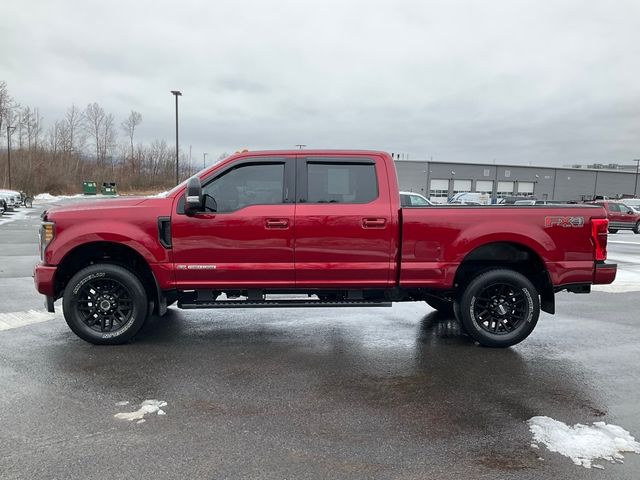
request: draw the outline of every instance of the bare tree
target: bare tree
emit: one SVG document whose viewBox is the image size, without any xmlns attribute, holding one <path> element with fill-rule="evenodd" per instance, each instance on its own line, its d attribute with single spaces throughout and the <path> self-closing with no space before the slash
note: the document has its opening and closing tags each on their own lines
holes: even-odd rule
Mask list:
<svg viewBox="0 0 640 480">
<path fill-rule="evenodd" d="M 4 81 L 0 81 L 0 138 L 4 132 L 9 121 L 11 107 L 13 102 L 11 97 L 9 94 L 6 82 Z"/>
<path fill-rule="evenodd" d="M 65 132 L 66 134 L 64 150 L 68 153 L 73 153 L 82 149 L 84 141 L 84 138 L 81 133 L 81 129 L 84 119 L 84 115 L 73 103 L 66 112 L 64 121 L 65 123 Z"/>
<path fill-rule="evenodd" d="M 142 115 L 138 112 L 132 110 L 128 118 L 122 122 L 121 127 L 127 135 L 130 141 L 131 157 L 133 161 L 134 153 L 134 140 L 135 130 L 137 126 L 141 124 L 142 120 Z"/>
<path fill-rule="evenodd" d="M 85 127 L 88 134 L 91 138 L 94 144 L 95 149 L 96 161 L 102 166 L 104 158 L 100 156 L 103 149 L 102 145 L 103 137 L 102 133 L 106 115 L 104 110 L 98 103 L 94 102 L 87 105 L 84 116 L 86 121 Z"/>
</svg>

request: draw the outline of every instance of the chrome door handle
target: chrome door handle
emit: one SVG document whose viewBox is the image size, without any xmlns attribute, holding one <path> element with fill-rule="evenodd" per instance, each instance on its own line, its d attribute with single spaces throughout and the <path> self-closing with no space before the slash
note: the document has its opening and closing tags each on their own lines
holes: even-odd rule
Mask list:
<svg viewBox="0 0 640 480">
<path fill-rule="evenodd" d="M 289 220 L 287 219 L 267 219 L 265 222 L 265 228 L 268 229 L 287 229 L 289 226 Z"/>
<path fill-rule="evenodd" d="M 386 219 L 382 218 L 363 218 L 362 221 L 362 227 L 365 228 L 385 228 L 386 224 Z"/>
</svg>

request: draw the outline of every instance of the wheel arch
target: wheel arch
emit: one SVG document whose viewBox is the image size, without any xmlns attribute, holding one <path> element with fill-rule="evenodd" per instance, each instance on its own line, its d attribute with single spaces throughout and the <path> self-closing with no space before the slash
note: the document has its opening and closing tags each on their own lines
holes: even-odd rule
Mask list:
<svg viewBox="0 0 640 480">
<path fill-rule="evenodd" d="M 59 298 L 63 295 L 65 287 L 73 275 L 86 266 L 98 263 L 108 263 L 123 266 L 137 276 L 143 284 L 149 300 L 153 302 L 154 313 L 158 313 L 163 296 L 157 280 L 150 266 L 143 256 L 134 249 L 121 243 L 102 241 L 81 244 L 69 251 L 63 258 L 57 267 L 54 282 L 55 298 Z"/>
<path fill-rule="evenodd" d="M 460 293 L 468 283 L 480 273 L 497 268 L 508 268 L 523 274 L 533 283 L 541 297 L 541 309 L 548 313 L 555 314 L 555 297 L 551 279 L 543 259 L 537 252 L 527 245 L 511 242 L 489 242 L 476 247 L 466 255 L 456 270 L 454 281 L 454 289 Z"/>
</svg>

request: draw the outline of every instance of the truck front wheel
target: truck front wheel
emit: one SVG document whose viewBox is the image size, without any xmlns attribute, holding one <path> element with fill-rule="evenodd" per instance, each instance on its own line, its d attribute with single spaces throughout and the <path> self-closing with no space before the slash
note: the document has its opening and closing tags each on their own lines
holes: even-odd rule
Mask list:
<svg viewBox="0 0 640 480">
<path fill-rule="evenodd" d="M 145 322 L 148 311 L 147 296 L 144 287 L 138 277 L 128 269 L 117 265 L 107 264 L 95 264 L 81 270 L 72 277 L 65 289 L 63 300 L 63 309 L 66 322 L 73 332 L 85 341 L 95 344 L 122 344 L 132 339 Z"/>
<path fill-rule="evenodd" d="M 506 269 L 494 269 L 481 274 L 470 282 L 462 294 L 459 304 L 458 310 L 461 322 L 469 335 L 483 346 L 504 348 L 517 344 L 526 338 L 533 330 L 538 321 L 540 310 L 539 295 L 534 285 L 523 275 L 515 271 Z"/>
</svg>

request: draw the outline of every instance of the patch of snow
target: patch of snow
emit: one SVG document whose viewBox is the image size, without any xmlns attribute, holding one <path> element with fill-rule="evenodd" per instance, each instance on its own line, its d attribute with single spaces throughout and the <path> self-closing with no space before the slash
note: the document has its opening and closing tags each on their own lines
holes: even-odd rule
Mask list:
<svg viewBox="0 0 640 480">
<path fill-rule="evenodd" d="M 152 399 L 150 400 L 146 400 L 141 403 L 139 409 L 133 412 L 128 412 L 118 413 L 114 415 L 114 418 L 123 420 L 132 421 L 138 421 L 137 423 L 143 423 L 139 420 L 143 420 L 145 415 L 150 414 L 156 413 L 163 410 L 160 408 L 167 406 L 167 402 L 159 400 Z"/>
<path fill-rule="evenodd" d="M 166 412 L 164 410 L 160 409 L 159 409 L 157 413 L 157 415 L 166 415 Z"/>
<path fill-rule="evenodd" d="M 621 427 L 600 422 L 595 422 L 591 425 L 577 424 L 571 427 L 564 423 L 545 416 L 536 416 L 528 420 L 529 428 L 533 435 L 534 442 L 544 444 L 550 451 L 559 453 L 570 458 L 575 464 L 587 468 L 602 468 L 601 465 L 593 465 L 592 462 L 597 459 L 602 459 L 614 463 L 623 459 L 622 452 L 632 452 L 640 454 L 640 445 L 630 433 Z"/>
<path fill-rule="evenodd" d="M 32 324 L 39 323 L 55 319 L 55 314 L 44 311 L 29 310 L 25 312 L 16 312 L 0 313 L 0 331 L 5 330 L 23 327 Z"/>
<path fill-rule="evenodd" d="M 37 195 L 34 197 L 34 200 L 41 201 L 49 201 L 58 199 L 59 197 L 51 195 L 52 194 L 46 193 L 42 193 Z"/>
<path fill-rule="evenodd" d="M 136 423 L 139 424 L 143 423 L 147 420 L 143 419 L 138 420 Z"/>
<path fill-rule="evenodd" d="M 117 406 L 125 406 L 129 404 L 131 402 L 127 401 L 120 401 L 115 404 Z"/>
</svg>

